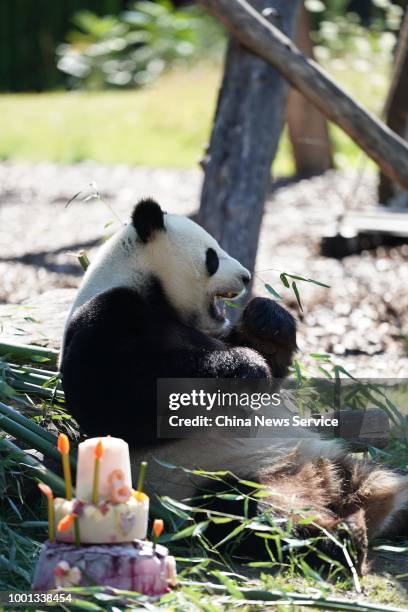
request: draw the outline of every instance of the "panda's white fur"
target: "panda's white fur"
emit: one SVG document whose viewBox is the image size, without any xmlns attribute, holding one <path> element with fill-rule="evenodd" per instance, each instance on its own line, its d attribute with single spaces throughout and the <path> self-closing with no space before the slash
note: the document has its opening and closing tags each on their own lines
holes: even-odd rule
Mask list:
<svg viewBox="0 0 408 612">
<path fill-rule="evenodd" d="M 103 245 L 86 272 L 84 278 L 66 321 L 66 329 L 75 311 L 94 296 L 115 287 L 131 287 L 143 293 L 147 278 L 153 273 L 162 283 L 167 296 L 178 312 L 187 321 L 193 313 L 198 328 L 209 334 L 221 334 L 228 327 L 228 320 L 216 321 L 209 315 L 209 303 L 218 295 L 235 294 L 235 299 L 239 298 L 245 290 L 242 277 L 250 278 L 250 272 L 222 249 L 214 238 L 200 226 L 186 217 L 173 214 L 164 214 L 165 232 L 157 232 L 153 240 L 140 248 L 141 242 L 131 224 L 124 226 Z M 206 274 L 204 256 L 207 248 L 213 248 L 218 255 L 219 265 L 217 272 L 210 277 Z"/>
<path fill-rule="evenodd" d="M 256 466 L 259 471 L 266 469 L 274 462 L 286 457 L 289 451 L 296 450 L 296 460 L 300 464 L 318 457 L 334 459 L 344 456 L 344 448 L 341 443 L 321 439 L 316 433 L 303 431 L 300 439 L 298 428 L 292 430 L 292 437 L 270 439 L 266 438 L 234 438 L 225 436 L 218 430 L 202 435 L 201 439 L 193 438 L 183 439 L 148 450 L 138 451 L 132 448 L 132 465 L 136 471 L 142 460 L 147 460 L 152 467 L 149 477 L 149 485 L 156 494 L 168 495 L 176 499 L 189 499 L 193 497 L 196 489 L 195 481 L 181 469 L 168 470 L 168 465 L 212 472 L 226 470 L 238 476 L 247 475 L 252 471 L 252 466 Z"/>
<path fill-rule="evenodd" d="M 149 240 L 139 236 L 133 224 L 126 225 L 102 246 L 86 273 L 67 320 L 65 339 L 70 335 L 74 337 L 81 317 L 89 328 L 94 300 L 115 288 L 132 289 L 149 300 L 149 282 L 152 277 L 158 279 L 166 297 L 184 325 L 191 325 L 202 333 L 217 339 L 227 332 L 228 320 L 211 315 L 211 308 L 217 295 L 241 296 L 250 277 L 249 273 L 238 261 L 227 254 L 209 234 L 190 219 L 171 214 L 163 214 L 163 227 L 150 229 Z M 163 465 L 170 464 L 210 471 L 227 470 L 241 477 L 266 478 L 272 467 L 290 456 L 290 473 L 302 472 L 302 466 L 315 465 L 321 460 L 329 462 L 327 482 L 333 477 L 333 487 L 341 487 L 340 471 L 344 468 L 356 482 L 355 486 L 368 517 L 370 502 L 376 509 L 379 499 L 388 504 L 387 511 L 373 510 L 371 532 L 378 535 L 391 525 L 399 512 L 408 506 L 408 479 L 381 468 L 367 468 L 346 458 L 345 448 L 339 442 L 325 440 L 311 432 L 304 432 L 299 439 L 299 429 L 293 429 L 292 438 L 277 439 L 253 438 L 227 438 L 214 429 L 199 440 L 195 438 L 174 441 L 161 445 L 135 445 L 132 449 L 132 462 L 136 467 L 143 458 L 150 461 L 149 479 L 151 490 L 183 500 L 194 496 L 196 485 L 192 477 L 181 470 L 170 470 Z M 254 362 L 257 368 L 268 368 L 267 361 L 249 345 L 229 350 L 230 359 L 239 354 L 244 364 Z M 80 343 L 73 358 L 69 356 L 69 348 L 62 349 L 63 367 L 64 361 L 74 363 L 73 382 L 81 373 L 81 365 L 76 363 L 81 357 Z M 209 275 L 205 265 L 205 251 L 212 248 L 218 256 L 219 264 L 216 273 Z M 103 418 L 92 433 L 106 434 Z M 223 354 L 215 343 L 216 360 Z M 92 343 L 87 350 L 87 360 L 93 351 Z M 128 426 L 123 423 L 124 438 Z M 320 483 L 319 474 L 315 474 L 316 482 Z M 131 425 L 137 428 L 138 419 Z M 294 499 L 298 493 L 293 490 Z"/>
</svg>

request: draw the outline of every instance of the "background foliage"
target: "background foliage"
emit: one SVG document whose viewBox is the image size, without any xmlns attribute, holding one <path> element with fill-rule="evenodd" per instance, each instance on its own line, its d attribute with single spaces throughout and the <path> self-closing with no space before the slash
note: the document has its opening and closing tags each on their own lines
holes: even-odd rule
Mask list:
<svg viewBox="0 0 408 612">
<path fill-rule="evenodd" d="M 1 0 L 0 5 L 0 91 L 42 91 L 62 86 L 65 80 L 63 74 L 57 69 L 55 61 L 55 48 L 65 37 L 68 30 L 72 27 L 71 18 L 77 11 L 87 9 L 101 15 L 109 13 L 116 14 L 126 6 L 126 0 L 68 0 L 60 3 L 53 0 L 38 0 L 34 2 L 23 0 Z"/>
<path fill-rule="evenodd" d="M 113 78 L 90 80 L 86 69 L 91 64 L 97 70 L 108 59 L 115 63 L 105 68 L 110 74 L 116 65 L 119 73 L 129 71 L 127 65 L 123 71 L 120 62 L 129 62 L 141 67 L 152 58 L 164 55 L 164 61 L 171 62 L 179 58 L 195 56 L 200 49 L 210 54 L 218 50 L 223 34 L 203 12 L 191 3 L 175 2 L 184 6 L 176 13 L 170 0 L 155 2 L 132 2 L 128 0 L 68 0 L 62 3 L 51 0 L 38 0 L 34 3 L 23 0 L 3 0 L 0 4 L 0 91 L 45 91 L 73 83 L 66 75 L 74 72 L 74 76 L 84 78 L 87 85 L 130 85 L 123 75 Z M 398 29 L 402 7 L 406 4 L 405 0 L 394 1 L 388 0 L 306 0 L 305 4 L 313 17 L 313 28 L 321 31 L 320 43 L 336 52 L 345 48 L 349 41 L 349 32 L 363 40 L 367 32 L 394 31 Z M 59 65 L 66 73 L 57 69 L 54 54 L 61 43 L 68 45 L 59 49 L 62 56 L 74 51 L 84 58 L 84 66 L 75 69 L 66 61 Z M 147 43 L 148 52 L 141 52 L 141 43 Z M 345 17 L 349 11 L 353 11 L 354 18 Z M 356 29 L 358 22 L 363 28 Z M 341 34 L 336 41 L 336 32 Z M 100 46 L 92 49 L 96 43 Z M 130 52 L 135 51 L 135 58 Z"/>
<path fill-rule="evenodd" d="M 121 163 L 176 167 L 190 167 L 196 165 L 203 153 L 208 138 L 222 67 L 223 48 L 226 40 L 223 30 L 194 3 L 178 2 L 176 11 L 170 1 L 75 0 L 59 3 L 48 0 L 27 3 L 22 0 L 5 0 L 0 5 L 0 91 L 7 92 L 49 92 L 51 93 L 0 96 L 0 159 L 45 160 L 69 163 L 89 159 L 104 163 Z M 394 2 L 390 0 L 305 0 L 311 18 L 316 57 L 326 70 L 353 96 L 375 114 L 381 114 L 387 92 L 395 42 L 405 0 Z M 335 166 L 341 168 L 359 164 L 362 156 L 357 146 L 338 128 L 330 126 Z M 291 175 L 294 169 L 290 145 L 284 136 L 274 166 L 274 174 Z"/>
</svg>

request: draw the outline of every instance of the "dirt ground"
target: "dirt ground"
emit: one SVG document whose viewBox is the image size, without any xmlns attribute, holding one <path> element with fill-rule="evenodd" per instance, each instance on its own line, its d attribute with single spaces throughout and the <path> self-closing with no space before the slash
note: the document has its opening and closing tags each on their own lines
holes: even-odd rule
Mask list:
<svg viewBox="0 0 408 612">
<path fill-rule="evenodd" d="M 284 297 L 284 302 L 299 318 L 299 360 L 307 359 L 308 352 L 329 352 L 355 376 L 402 377 L 408 375 L 407 345 L 408 341 L 408 245 L 392 248 L 383 248 L 348 257 L 340 261 L 322 257 L 319 253 L 319 241 L 322 234 L 333 228 L 337 218 L 345 209 L 375 206 L 375 177 L 369 172 L 359 177 L 332 171 L 323 176 L 271 189 L 265 209 L 256 268 L 255 293 L 268 296 L 263 283 L 270 283 Z M 156 197 L 167 211 L 188 214 L 197 211 L 202 176 L 198 170 L 181 171 L 97 165 L 91 162 L 68 166 L 49 164 L 20 164 L 5 162 L 0 165 L 0 303 L 18 303 L 58 287 L 78 287 L 82 273 L 73 253 L 84 247 L 92 258 L 103 234 L 110 234 L 115 227 L 115 215 L 99 201 L 75 202 L 66 207 L 67 201 L 78 191 L 89 189 L 89 184 L 94 180 L 103 198 L 121 219 L 126 219 L 138 198 L 148 195 Z M 319 280 L 331 286 L 327 289 L 304 283 L 299 283 L 304 312 L 300 312 L 292 292 L 284 288 L 279 279 L 280 270 Z"/>
</svg>

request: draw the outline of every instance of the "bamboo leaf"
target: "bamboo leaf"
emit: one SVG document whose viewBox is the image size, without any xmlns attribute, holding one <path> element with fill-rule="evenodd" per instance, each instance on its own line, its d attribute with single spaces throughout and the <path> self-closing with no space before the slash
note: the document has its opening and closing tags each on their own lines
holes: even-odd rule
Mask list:
<svg viewBox="0 0 408 612">
<path fill-rule="evenodd" d="M 230 522 L 232 522 L 234 519 L 227 517 L 215 517 L 215 516 L 211 519 L 213 523 L 218 524 L 224 524 Z"/>
<path fill-rule="evenodd" d="M 313 279 L 307 278 L 297 275 L 286 273 L 282 273 L 286 276 L 295 280 L 297 280 L 314 284 L 326 288 L 330 288 L 330 285 L 328 285 L 319 281 L 317 281 Z"/>
<path fill-rule="evenodd" d="M 301 311 L 303 312 L 303 309 L 301 301 L 299 292 L 296 284 L 294 280 L 292 283 L 292 288 L 299 306 Z"/>
<path fill-rule="evenodd" d="M 266 283 L 265 286 L 265 287 L 269 293 L 270 293 L 275 297 L 278 299 L 282 299 L 282 297 L 280 295 L 270 284 Z"/>
<path fill-rule="evenodd" d="M 224 300 L 225 304 L 229 307 L 240 310 L 244 309 L 238 304 L 229 300 Z"/>
<path fill-rule="evenodd" d="M 160 498 L 161 504 L 168 510 L 180 518 L 186 520 L 190 520 L 190 513 L 189 515 L 190 508 L 179 502 L 177 502 L 169 497 L 164 497 Z M 187 509 L 188 512 L 184 511 Z"/>
<path fill-rule="evenodd" d="M 286 288 L 289 288 L 290 286 L 289 281 L 287 279 L 287 275 L 285 273 L 281 273 L 280 275 L 280 279 L 283 284 Z"/>
<path fill-rule="evenodd" d="M 239 525 L 234 529 L 225 537 L 214 546 L 214 549 L 217 549 L 233 538 L 244 530 L 246 526 L 244 523 Z"/>
<path fill-rule="evenodd" d="M 210 521 L 204 521 L 200 523 L 195 523 L 181 530 L 176 533 L 171 535 L 167 540 L 172 542 L 190 537 L 199 535 L 204 532 L 208 525 Z M 160 540 L 163 541 L 165 540 Z"/>
<path fill-rule="evenodd" d="M 243 499 L 245 497 L 241 494 L 227 493 L 221 493 L 217 494 L 217 499 L 220 499 L 230 501 L 238 501 Z"/>
<path fill-rule="evenodd" d="M 212 572 L 218 579 L 226 588 L 229 594 L 235 599 L 243 599 L 243 596 L 239 588 L 237 587 L 236 582 L 232 580 L 227 576 L 221 572 L 217 571 Z"/>
</svg>

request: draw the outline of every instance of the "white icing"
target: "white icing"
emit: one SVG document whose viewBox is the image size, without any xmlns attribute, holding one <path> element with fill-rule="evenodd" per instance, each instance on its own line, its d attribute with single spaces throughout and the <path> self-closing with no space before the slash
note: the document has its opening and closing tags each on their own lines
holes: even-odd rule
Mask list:
<svg viewBox="0 0 408 612">
<path fill-rule="evenodd" d="M 146 538 L 149 509 L 149 499 L 139 501 L 132 497 L 127 503 L 119 504 L 104 503 L 98 506 L 87 504 L 78 507 L 76 498 L 70 501 L 60 498 L 54 500 L 56 526 L 65 517 L 73 513 L 77 508 L 80 537 L 80 542 L 85 544 L 119 543 L 130 542 L 136 539 L 142 540 Z M 74 542 L 74 529 L 73 525 L 65 531 L 56 531 L 57 540 L 65 542 Z"/>
</svg>

